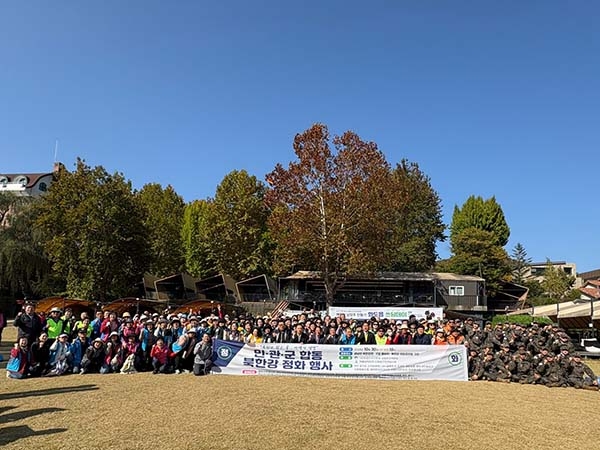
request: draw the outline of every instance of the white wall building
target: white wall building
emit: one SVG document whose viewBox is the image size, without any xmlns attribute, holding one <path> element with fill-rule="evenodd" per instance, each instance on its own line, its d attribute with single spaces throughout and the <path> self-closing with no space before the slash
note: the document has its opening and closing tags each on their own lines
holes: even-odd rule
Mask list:
<svg viewBox="0 0 600 450">
<path fill-rule="evenodd" d="M 53 172 L 47 173 L 20 173 L 14 174 L 0 173 L 0 193 L 4 192 L 22 196 L 37 197 L 41 195 L 47 191 L 52 183 L 56 174 L 62 166 L 60 163 L 55 163 L 54 166 Z"/>
</svg>

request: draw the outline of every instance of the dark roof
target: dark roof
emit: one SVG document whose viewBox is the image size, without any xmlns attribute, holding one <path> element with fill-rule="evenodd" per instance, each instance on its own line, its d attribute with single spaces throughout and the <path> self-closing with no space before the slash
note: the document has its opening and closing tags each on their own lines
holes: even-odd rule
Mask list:
<svg viewBox="0 0 600 450">
<path fill-rule="evenodd" d="M 10 183 L 16 178 L 20 176 L 27 176 L 28 182 L 25 188 L 31 188 L 36 185 L 40 178 L 54 174 L 52 172 L 48 173 L 28 173 L 6 174 L 0 174 L 0 177 L 7 177 Z"/>
<path fill-rule="evenodd" d="M 546 261 L 544 262 L 535 262 L 528 265 L 531 267 L 544 267 L 548 265 L 549 264 L 554 266 L 555 265 L 564 265 L 568 263 L 565 261 Z"/>
<path fill-rule="evenodd" d="M 594 279 L 600 279 L 600 269 L 596 269 L 591 271 L 579 273 L 578 276 L 587 281 L 587 280 Z"/>
</svg>

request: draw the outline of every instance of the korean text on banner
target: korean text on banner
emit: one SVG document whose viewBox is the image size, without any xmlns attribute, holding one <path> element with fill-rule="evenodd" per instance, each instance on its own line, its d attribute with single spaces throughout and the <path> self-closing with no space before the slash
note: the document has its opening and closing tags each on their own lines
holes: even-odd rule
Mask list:
<svg viewBox="0 0 600 450">
<path fill-rule="evenodd" d="M 454 346 L 389 345 L 381 346 L 351 346 L 296 344 L 265 344 L 249 345 L 237 342 L 217 340 L 215 344 L 215 365 L 212 373 L 243 375 L 284 375 L 356 378 L 376 378 L 418 380 L 439 380 L 466 381 L 468 377 L 466 348 L 462 345 Z"/>
<path fill-rule="evenodd" d="M 430 318 L 443 319 L 443 308 L 403 307 L 330 307 L 328 312 L 331 317 L 335 317 L 344 314 L 346 319 L 367 320 L 373 317 L 379 320 L 385 319 L 396 320 L 408 320 L 411 315 L 415 316 L 417 320 Z"/>
</svg>

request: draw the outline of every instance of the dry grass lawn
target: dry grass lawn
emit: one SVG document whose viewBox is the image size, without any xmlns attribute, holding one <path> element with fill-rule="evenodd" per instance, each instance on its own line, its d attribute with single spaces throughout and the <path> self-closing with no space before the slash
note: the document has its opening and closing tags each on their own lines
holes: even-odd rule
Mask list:
<svg viewBox="0 0 600 450">
<path fill-rule="evenodd" d="M 0 379 L 0 445 L 7 449 L 101 449 L 105 450 L 146 449 L 218 449 L 239 450 L 351 448 L 450 449 L 594 449 L 600 447 L 600 420 L 596 411 L 600 393 L 573 389 L 484 382 L 411 382 L 366 380 L 317 379 L 296 377 L 241 377 L 213 375 L 197 378 L 192 375 L 154 375 L 145 373 L 133 375 L 76 375 L 45 379 L 16 380 Z"/>
</svg>

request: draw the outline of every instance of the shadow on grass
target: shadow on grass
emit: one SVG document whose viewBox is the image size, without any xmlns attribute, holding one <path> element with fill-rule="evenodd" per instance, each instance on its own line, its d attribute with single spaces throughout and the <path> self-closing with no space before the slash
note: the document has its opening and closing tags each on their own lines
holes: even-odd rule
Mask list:
<svg viewBox="0 0 600 450">
<path fill-rule="evenodd" d="M 16 406 L 6 406 L 4 407 L 0 407 L 0 414 L 3 414 L 5 412 L 16 408 Z"/>
<path fill-rule="evenodd" d="M 36 436 L 48 435 L 53 434 L 60 433 L 68 430 L 65 428 L 55 428 L 44 430 L 36 431 L 32 430 L 29 426 L 25 425 L 19 425 L 17 426 L 13 426 L 7 427 L 0 429 L 0 445 L 5 445 L 9 443 L 14 442 L 20 439 Z"/>
<path fill-rule="evenodd" d="M 5 400 L 22 398 L 36 396 L 42 396 L 60 394 L 71 393 L 75 392 L 95 390 L 99 389 L 96 385 L 88 384 L 90 385 L 85 385 L 65 387 L 52 388 L 30 391 L 7 393 L 0 394 L 0 400 Z"/>
<path fill-rule="evenodd" d="M 61 411 L 65 411 L 65 408 L 50 407 L 48 408 L 42 408 L 29 410 L 10 413 L 8 414 L 0 415 L 0 423 L 6 423 L 13 422 L 21 420 L 42 414 L 56 412 Z M 4 429 L 1 429 L 0 432 L 4 433 Z"/>
<path fill-rule="evenodd" d="M 13 442 L 23 438 L 60 433 L 68 430 L 65 428 L 58 428 L 36 431 L 32 430 L 28 425 L 18 425 L 0 428 L 0 446 Z M 0 424 L 8 423 L 26 419 L 43 414 L 64 411 L 64 408 L 48 407 L 50 408 L 41 408 L 15 412 L 4 414 L 5 412 L 17 408 L 12 406 L 0 408 Z"/>
</svg>

